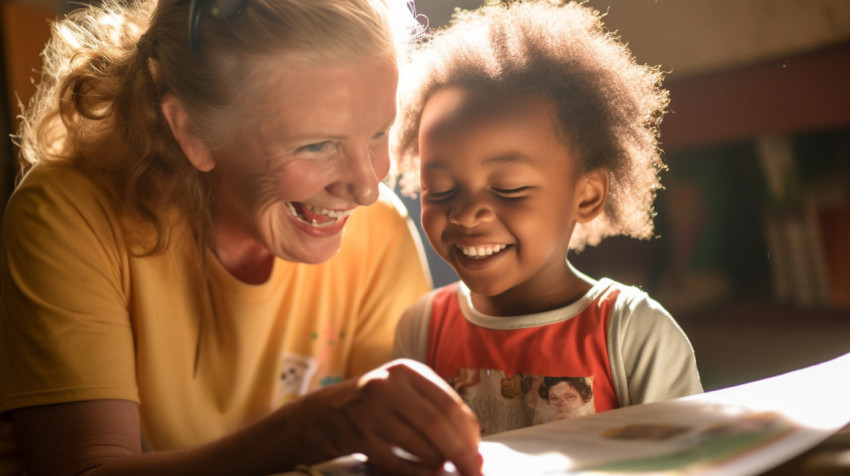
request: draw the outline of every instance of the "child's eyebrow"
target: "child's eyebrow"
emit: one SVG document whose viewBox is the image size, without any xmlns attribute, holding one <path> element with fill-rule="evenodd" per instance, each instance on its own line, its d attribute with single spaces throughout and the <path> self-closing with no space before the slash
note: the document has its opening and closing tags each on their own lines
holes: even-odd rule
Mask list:
<svg viewBox="0 0 850 476">
<path fill-rule="evenodd" d="M 491 167 L 502 165 L 517 164 L 526 164 L 531 166 L 538 167 L 539 163 L 538 161 L 526 155 L 519 153 L 509 153 L 485 159 L 482 163 L 486 166 Z M 422 163 L 422 168 L 433 170 L 442 170 L 450 168 L 446 160 L 435 160 Z"/>
<path fill-rule="evenodd" d="M 502 154 L 498 156 L 486 159 L 482 162 L 486 165 L 491 166 L 506 164 L 525 164 L 533 166 L 538 166 L 538 161 L 524 154 L 511 152 L 513 153 Z"/>
<path fill-rule="evenodd" d="M 427 162 L 421 164 L 424 169 L 431 169 L 435 170 L 448 169 L 448 165 L 444 162 L 436 162 L 431 161 Z"/>
</svg>

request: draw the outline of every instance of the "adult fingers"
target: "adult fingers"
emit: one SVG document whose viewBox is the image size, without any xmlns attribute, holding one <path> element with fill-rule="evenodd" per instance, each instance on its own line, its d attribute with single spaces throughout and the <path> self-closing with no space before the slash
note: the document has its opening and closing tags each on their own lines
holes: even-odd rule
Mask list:
<svg viewBox="0 0 850 476">
<path fill-rule="evenodd" d="M 421 412 L 434 416 L 436 413 L 431 402 L 423 399 L 419 392 L 410 382 L 405 369 L 392 369 L 384 367 L 363 377 L 359 383 L 358 394 L 346 404 L 345 412 L 350 425 L 368 436 L 360 442 L 365 446 L 360 450 L 367 454 L 372 445 L 383 451 L 387 441 L 390 445 L 402 448 L 416 457 L 425 465 L 434 466 L 442 464 L 446 459 L 436 446 L 424 436 L 422 432 L 411 419 L 409 415 Z"/>
<path fill-rule="evenodd" d="M 443 463 L 432 465 L 425 464 L 420 460 L 408 454 L 404 454 L 386 440 L 380 445 L 372 445 L 372 451 L 367 453 L 368 459 L 368 464 L 375 469 L 378 474 L 388 475 L 434 476 Z"/>
<path fill-rule="evenodd" d="M 402 392 L 407 395 L 401 406 L 396 399 L 392 408 L 409 427 L 415 429 L 415 435 L 404 432 L 387 437 L 415 455 L 425 459 L 427 463 L 434 463 L 427 447 L 435 448 L 439 462 L 450 460 L 463 475 L 476 475 L 480 473 L 480 457 L 477 450 L 480 437 L 480 430 L 477 420 L 471 411 L 448 384 L 427 367 L 417 362 L 407 361 L 397 361 L 386 366 L 392 390 Z"/>
</svg>

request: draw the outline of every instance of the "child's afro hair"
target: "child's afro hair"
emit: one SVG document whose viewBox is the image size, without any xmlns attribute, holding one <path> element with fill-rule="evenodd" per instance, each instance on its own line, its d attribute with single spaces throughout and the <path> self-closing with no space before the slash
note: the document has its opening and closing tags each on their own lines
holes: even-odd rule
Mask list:
<svg viewBox="0 0 850 476">
<path fill-rule="evenodd" d="M 661 87 L 663 76 L 658 68 L 639 64 L 617 35 L 606 30 L 599 12 L 582 4 L 538 0 L 482 7 L 474 11 L 457 11 L 450 25 L 423 39 L 402 68 L 400 117 L 393 130 L 393 148 L 404 193 L 413 195 L 418 189 L 419 160 L 418 131 L 423 108 L 434 91 L 451 86 L 489 88 L 495 94 L 506 92 L 536 94 L 551 102 L 559 129 L 575 152 L 584 172 L 601 167 L 608 169 L 610 178 L 609 192 L 604 211 L 591 222 L 577 225 L 569 246 L 576 251 L 597 243 L 606 236 L 623 235 L 644 239 L 653 237 L 653 202 L 660 185 L 658 175 L 664 168 L 658 145 L 658 128 L 668 103 L 668 92 Z"/>
</svg>

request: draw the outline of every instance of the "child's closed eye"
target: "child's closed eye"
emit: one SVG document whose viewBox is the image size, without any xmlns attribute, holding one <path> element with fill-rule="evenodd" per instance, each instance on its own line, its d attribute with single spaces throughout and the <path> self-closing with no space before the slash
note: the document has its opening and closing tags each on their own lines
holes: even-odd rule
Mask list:
<svg viewBox="0 0 850 476">
<path fill-rule="evenodd" d="M 424 197 L 428 200 L 434 202 L 445 200 L 451 197 L 454 193 L 454 189 L 448 189 L 444 190 L 428 190 L 424 191 Z"/>
<path fill-rule="evenodd" d="M 492 187 L 491 190 L 494 194 L 500 197 L 509 199 L 520 198 L 526 195 L 533 187 L 529 186 L 521 186 L 523 187 L 506 188 Z"/>
</svg>

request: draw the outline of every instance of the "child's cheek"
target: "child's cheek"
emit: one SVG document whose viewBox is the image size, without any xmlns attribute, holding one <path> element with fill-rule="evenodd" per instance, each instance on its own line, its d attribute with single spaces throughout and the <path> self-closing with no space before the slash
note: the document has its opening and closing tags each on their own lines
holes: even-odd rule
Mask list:
<svg viewBox="0 0 850 476">
<path fill-rule="evenodd" d="M 424 202 L 423 201 L 421 215 L 421 221 L 423 229 L 428 239 L 436 250 L 442 254 L 441 245 L 443 234 L 448 223 L 447 216 L 447 211 L 442 207 Z"/>
</svg>

